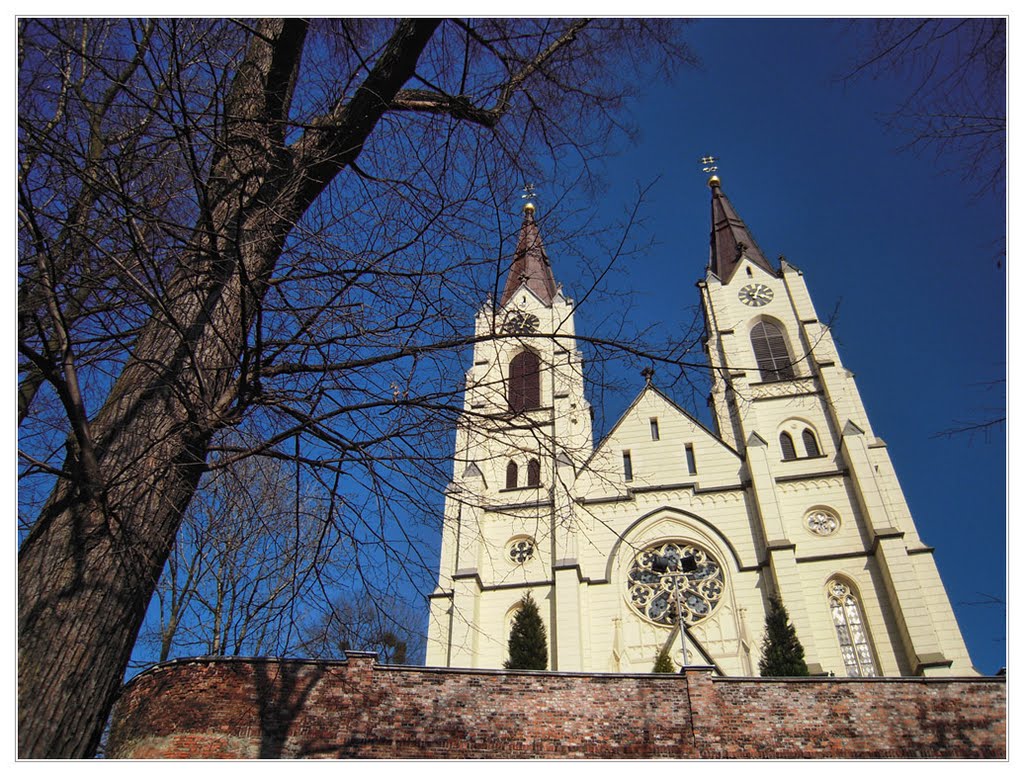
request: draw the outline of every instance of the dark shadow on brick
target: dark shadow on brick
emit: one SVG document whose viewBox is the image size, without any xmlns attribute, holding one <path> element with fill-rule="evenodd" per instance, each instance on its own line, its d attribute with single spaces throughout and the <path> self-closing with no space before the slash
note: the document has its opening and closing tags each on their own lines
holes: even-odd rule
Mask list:
<svg viewBox="0 0 1024 777">
<path fill-rule="evenodd" d="M 281 758 L 291 725 L 304 708 L 311 693 L 324 675 L 324 665 L 310 662 L 258 662 L 254 664 L 253 675 L 261 732 L 259 759 L 274 759 Z M 276 677 L 271 674 L 276 667 Z"/>
</svg>

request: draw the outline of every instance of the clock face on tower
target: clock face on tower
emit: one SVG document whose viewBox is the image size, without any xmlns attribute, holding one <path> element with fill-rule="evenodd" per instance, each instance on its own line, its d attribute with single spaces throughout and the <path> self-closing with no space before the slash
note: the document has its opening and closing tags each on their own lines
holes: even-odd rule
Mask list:
<svg viewBox="0 0 1024 777">
<path fill-rule="evenodd" d="M 539 320 L 537 316 L 519 311 L 516 311 L 509 314 L 505 319 L 501 327 L 503 332 L 509 334 L 530 334 L 536 332 L 539 324 Z"/>
<path fill-rule="evenodd" d="M 738 296 L 741 302 L 749 306 L 758 307 L 765 305 L 772 301 L 774 293 L 768 286 L 762 283 L 745 285 L 739 292 Z"/>
</svg>

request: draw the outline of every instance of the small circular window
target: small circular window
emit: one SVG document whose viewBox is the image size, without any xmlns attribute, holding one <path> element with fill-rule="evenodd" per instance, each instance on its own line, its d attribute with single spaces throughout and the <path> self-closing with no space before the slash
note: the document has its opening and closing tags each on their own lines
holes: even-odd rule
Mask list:
<svg viewBox="0 0 1024 777">
<path fill-rule="evenodd" d="M 820 536 L 828 536 L 835 533 L 839 529 L 840 523 L 838 516 L 830 511 L 819 508 L 816 508 L 808 513 L 805 520 L 806 528 L 813 534 Z"/>
<path fill-rule="evenodd" d="M 683 621 L 689 625 L 702 620 L 710 615 L 720 602 L 724 589 L 724 574 L 720 563 L 710 552 L 700 546 L 683 542 L 665 542 L 645 549 L 638 554 L 628 574 L 627 587 L 629 602 L 644 617 L 663 625 L 672 625 L 678 622 L 678 612 L 682 614 Z"/>
<path fill-rule="evenodd" d="M 516 564 L 523 564 L 530 560 L 534 556 L 536 547 L 532 538 L 516 538 L 508 545 L 508 556 L 511 561 Z"/>
</svg>

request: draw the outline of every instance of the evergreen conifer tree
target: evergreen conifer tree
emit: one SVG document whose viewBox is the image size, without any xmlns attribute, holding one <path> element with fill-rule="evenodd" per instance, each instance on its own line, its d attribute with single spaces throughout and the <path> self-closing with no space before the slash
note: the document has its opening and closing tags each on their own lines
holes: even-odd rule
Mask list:
<svg viewBox="0 0 1024 777">
<path fill-rule="evenodd" d="M 798 639 L 794 626 L 789 622 L 787 611 L 778 597 L 772 595 L 769 599 L 769 611 L 766 617 L 765 632 L 759 664 L 759 669 L 761 677 L 781 677 L 808 676 L 809 672 L 804 659 L 804 650 Z"/>
<path fill-rule="evenodd" d="M 668 648 L 666 647 L 661 650 L 656 658 L 652 673 L 674 673 L 675 669 L 674 665 L 669 654 Z"/>
<path fill-rule="evenodd" d="M 514 617 L 508 644 L 509 650 L 509 658 L 503 666 L 507 669 L 524 669 L 543 670 L 547 669 L 548 652 L 545 627 L 541 619 L 538 608 L 529 592 L 521 601 L 521 607 Z"/>
</svg>

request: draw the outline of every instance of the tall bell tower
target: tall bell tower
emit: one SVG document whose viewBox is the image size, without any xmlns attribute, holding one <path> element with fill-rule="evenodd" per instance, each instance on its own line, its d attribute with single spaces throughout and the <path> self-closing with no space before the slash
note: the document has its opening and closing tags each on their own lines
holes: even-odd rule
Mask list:
<svg viewBox="0 0 1024 777">
<path fill-rule="evenodd" d="M 548 614 L 572 609 L 574 588 L 560 593 L 557 583 L 559 559 L 575 558 L 577 539 L 570 502 L 575 477 L 593 450 L 590 404 L 585 399 L 581 356 L 575 341 L 574 304 L 556 284 L 532 202 L 526 202 L 516 247 L 499 302 L 488 300 L 476 315 L 473 362 L 465 377 L 464 405 L 457 433 L 453 477 L 447 492 L 438 587 L 431 599 L 431 622 L 426 663 L 453 666 L 500 666 L 505 656 L 510 608 L 507 596 L 493 595 L 505 589 L 536 587 L 544 591 L 541 607 Z M 553 649 L 549 667 L 558 667 L 557 650 Z"/>
<path fill-rule="evenodd" d="M 809 616 L 817 602 L 807 600 L 807 573 L 813 560 L 804 550 L 808 532 L 826 541 L 838 528 L 838 518 L 829 510 L 794 510 L 790 504 L 794 488 L 819 489 L 823 504 L 837 502 L 824 483 L 837 477 L 850 496 L 844 547 L 819 544 L 818 556 L 861 556 L 875 581 L 875 591 L 851 594 L 848 581 L 830 582 L 829 596 L 877 597 L 891 614 L 894 643 L 903 645 L 905 674 L 943 674 L 966 652 L 929 549 L 920 539 L 884 443 L 872 430 L 852 372 L 843 366 L 827 324 L 818 318 L 801 271 L 780 257 L 778 271 L 769 263 L 725 194 L 718 176 L 711 176 L 711 249 L 707 277 L 699 284 L 706 321 L 706 350 L 713 377 L 711 404 L 721 439 L 744 454 L 773 585 L 785 603 L 808 655 L 816 655 L 818 634 Z M 853 636 L 842 648 L 848 669 L 871 675 L 879 673 L 870 650 Z M 842 616 L 843 607 L 833 607 L 833 616 Z M 954 646 L 955 656 L 941 646 Z"/>
</svg>

